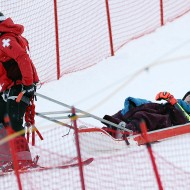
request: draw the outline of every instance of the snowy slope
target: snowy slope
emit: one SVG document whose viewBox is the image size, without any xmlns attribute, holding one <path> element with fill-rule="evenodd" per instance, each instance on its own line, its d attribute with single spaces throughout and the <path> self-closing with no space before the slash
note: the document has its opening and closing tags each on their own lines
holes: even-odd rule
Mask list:
<svg viewBox="0 0 190 190">
<path fill-rule="evenodd" d="M 190 13 L 160 28 L 155 32 L 133 41 L 129 43 L 124 47 L 118 51 L 114 57 L 111 57 L 86 70 L 64 76 L 59 81 L 55 81 L 44 85 L 38 92 L 42 94 L 46 95 L 55 99 L 97 115 L 101 117 L 107 114 L 112 114 L 123 107 L 123 103 L 126 97 L 131 96 L 144 98 L 154 101 L 155 95 L 160 91 L 164 91 L 166 90 L 172 93 L 176 98 L 180 98 L 189 90 L 189 86 L 187 85 L 190 65 L 189 66 L 190 58 L 190 28 L 189 24 L 190 18 Z M 37 104 L 37 110 L 42 111 L 47 108 L 44 106 L 44 102 L 38 101 Z"/>
<path fill-rule="evenodd" d="M 190 90 L 188 84 L 189 80 L 190 62 L 190 12 L 182 17 L 150 34 L 131 42 L 117 52 L 115 56 L 107 59 L 88 69 L 62 77 L 59 81 L 55 81 L 44 85 L 37 91 L 40 93 L 57 100 L 76 107 L 102 118 L 106 114 L 113 114 L 122 108 L 125 98 L 130 96 L 148 99 L 154 101 L 157 93 L 161 91 L 168 91 L 173 94 L 176 98 L 182 98 L 185 93 Z M 189 135 L 163 142 L 154 146 L 160 171 L 162 175 L 164 184 L 171 189 L 185 189 L 184 185 L 188 179 L 190 168 L 189 162 L 187 159 L 184 161 L 184 155 L 190 156 L 190 153 L 186 146 L 189 142 Z M 106 171 L 112 171 L 109 175 L 114 175 L 120 179 L 121 176 L 117 176 L 113 171 L 117 166 L 112 164 L 117 162 L 118 157 L 109 158 L 110 166 L 105 170 L 101 170 L 105 163 L 100 161 L 94 162 L 95 165 L 88 168 L 87 171 L 93 173 L 91 177 L 85 176 L 88 181 L 87 186 L 90 189 L 107 189 L 105 182 L 109 183 Z M 63 110 L 61 107 L 38 98 L 36 105 L 36 112 Z M 129 154 L 135 150 L 129 150 L 126 162 L 122 162 L 120 168 L 128 168 L 128 170 L 135 170 L 132 166 L 139 165 L 139 161 L 134 159 L 133 154 Z M 111 188 L 120 189 L 122 185 L 131 187 L 128 189 L 142 189 L 140 183 L 134 179 L 132 180 L 136 187 L 124 180 L 118 182 L 118 186 L 114 187 L 114 182 Z M 36 117 L 36 124 L 41 131 L 52 129 L 53 124 L 40 118 Z M 181 179 L 179 184 L 172 183 L 176 180 L 172 178 L 172 175 L 166 175 L 164 168 L 177 173 L 180 173 Z M 156 182 L 153 174 L 147 173 L 151 182 L 147 186 L 143 186 L 144 189 L 156 189 Z M 145 168 L 151 168 L 149 158 L 143 156 L 142 162 Z M 102 127 L 101 122 L 94 120 L 83 120 L 97 127 Z M 101 177 L 96 175 L 99 168 L 102 172 Z M 171 147 L 169 151 L 165 151 L 165 147 Z M 125 155 L 125 152 L 119 152 L 118 154 Z M 90 186 L 97 183 L 97 187 Z M 183 170 L 187 172 L 185 177 Z M 139 172 L 139 178 L 142 178 L 141 174 Z M 144 148 L 138 148 L 146 151 Z M 180 154 L 176 153 L 180 150 Z M 138 154 L 134 155 L 138 158 Z M 131 164 L 131 158 L 133 161 Z"/>
</svg>

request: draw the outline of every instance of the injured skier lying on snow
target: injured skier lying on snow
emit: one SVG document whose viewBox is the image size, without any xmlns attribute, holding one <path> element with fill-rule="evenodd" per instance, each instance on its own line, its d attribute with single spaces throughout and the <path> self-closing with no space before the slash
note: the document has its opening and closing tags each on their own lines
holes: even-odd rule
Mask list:
<svg viewBox="0 0 190 190">
<path fill-rule="evenodd" d="M 113 115 L 106 115 L 102 118 L 132 131 L 133 131 L 133 135 L 137 134 L 141 132 L 140 128 L 140 124 L 143 120 L 146 123 L 147 131 L 151 131 L 165 128 L 177 125 L 188 123 L 190 120 L 190 91 L 188 91 L 182 99 L 175 99 L 173 95 L 168 92 L 160 92 L 157 94 L 155 99 L 158 101 L 161 100 L 166 100 L 168 103 L 154 103 L 145 99 L 136 98 L 130 97 L 126 98 L 124 104 L 124 108 Z M 102 122 L 107 126 L 102 128 L 115 138 L 117 128 Z"/>
</svg>

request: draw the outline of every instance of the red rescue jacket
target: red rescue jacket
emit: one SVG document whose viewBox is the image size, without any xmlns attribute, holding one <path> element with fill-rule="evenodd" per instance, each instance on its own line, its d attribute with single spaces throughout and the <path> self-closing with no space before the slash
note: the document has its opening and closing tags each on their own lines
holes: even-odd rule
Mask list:
<svg viewBox="0 0 190 190">
<path fill-rule="evenodd" d="M 24 30 L 23 26 L 18 24 L 14 24 L 10 17 L 6 19 L 6 20 L 0 23 L 0 92 L 2 92 L 7 89 L 14 85 L 22 84 L 26 86 L 28 86 L 32 84 L 33 83 L 37 83 L 39 80 L 35 67 L 30 58 L 29 53 L 29 47 L 28 42 L 25 38 L 21 36 Z"/>
</svg>

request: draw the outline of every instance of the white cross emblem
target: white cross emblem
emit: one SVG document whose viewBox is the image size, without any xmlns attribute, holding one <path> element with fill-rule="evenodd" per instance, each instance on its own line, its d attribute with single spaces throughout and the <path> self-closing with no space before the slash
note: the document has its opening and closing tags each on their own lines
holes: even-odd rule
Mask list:
<svg viewBox="0 0 190 190">
<path fill-rule="evenodd" d="M 10 39 L 4 39 L 2 40 L 3 44 L 2 46 L 5 47 L 9 47 L 10 45 Z"/>
</svg>

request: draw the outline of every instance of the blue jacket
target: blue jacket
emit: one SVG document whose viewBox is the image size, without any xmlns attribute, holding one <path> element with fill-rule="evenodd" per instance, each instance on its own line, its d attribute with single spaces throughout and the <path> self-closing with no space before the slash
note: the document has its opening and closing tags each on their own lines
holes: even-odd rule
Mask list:
<svg viewBox="0 0 190 190">
<path fill-rule="evenodd" d="M 127 113 L 132 107 L 136 107 L 141 105 L 143 104 L 150 103 L 152 102 L 145 99 L 144 99 L 129 97 L 127 98 L 126 98 L 124 103 L 124 107 L 121 111 L 121 114 L 124 115 L 126 114 L 124 113 Z"/>
<path fill-rule="evenodd" d="M 151 101 L 144 99 L 136 98 L 132 97 L 128 97 L 127 99 L 126 97 L 124 104 L 124 108 L 121 110 L 121 114 L 124 115 L 133 107 L 135 107 L 139 106 L 143 104 L 151 103 Z M 188 104 L 184 101 L 180 99 L 177 99 L 178 102 L 181 107 L 189 114 L 190 114 L 190 104 Z"/>
<path fill-rule="evenodd" d="M 190 114 L 190 104 L 188 104 L 184 101 L 180 99 L 178 99 L 178 102 L 181 107 L 189 114 Z"/>
</svg>

